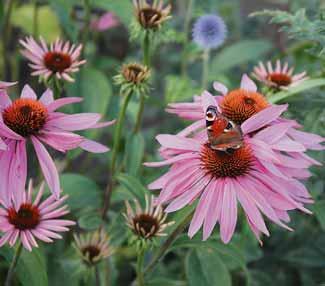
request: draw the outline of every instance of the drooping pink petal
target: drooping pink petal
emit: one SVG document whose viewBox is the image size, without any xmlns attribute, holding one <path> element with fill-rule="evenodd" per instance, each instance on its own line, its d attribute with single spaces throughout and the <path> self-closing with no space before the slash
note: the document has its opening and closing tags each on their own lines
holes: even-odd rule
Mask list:
<svg viewBox="0 0 325 286">
<path fill-rule="evenodd" d="M 36 136 L 41 140 L 55 149 L 62 152 L 67 152 L 65 151 L 70 150 L 78 147 L 84 140 L 82 136 L 69 132 L 57 131 L 42 131 L 41 135 Z"/>
<path fill-rule="evenodd" d="M 52 112 L 56 110 L 65 105 L 81 102 L 83 99 L 84 98 L 76 97 L 69 97 L 67 98 L 62 98 L 55 100 L 48 105 L 47 108 L 48 110 Z"/>
<path fill-rule="evenodd" d="M 236 195 L 234 187 L 232 180 L 227 178 L 225 181 L 224 189 L 222 193 L 223 196 L 222 207 L 220 218 L 220 232 L 221 238 L 224 243 L 228 243 L 230 240 L 234 232 L 236 226 L 237 218 L 237 204 Z"/>
<path fill-rule="evenodd" d="M 228 88 L 226 86 L 219 82 L 214 82 L 213 84 L 213 88 L 217 91 L 221 93 L 222 95 L 226 95 L 228 92 Z"/>
<path fill-rule="evenodd" d="M 109 148 L 104 145 L 92 140 L 86 139 L 85 139 L 80 143 L 79 147 L 86 151 L 94 153 L 104 153 L 109 151 Z"/>
<path fill-rule="evenodd" d="M 41 102 L 45 105 L 47 106 L 51 104 L 51 103 L 55 101 L 54 100 L 53 91 L 52 90 L 48 88 L 41 96 L 39 100 Z"/>
<path fill-rule="evenodd" d="M 194 153 L 183 153 L 185 154 L 178 155 L 172 158 L 168 159 L 164 161 L 158 162 L 147 162 L 143 163 L 144 166 L 151 167 L 159 167 L 172 164 L 176 162 L 188 159 L 191 159 L 198 158 L 198 154 Z"/>
<path fill-rule="evenodd" d="M 201 143 L 196 140 L 175 135 L 163 134 L 159 134 L 161 135 L 156 136 L 157 141 L 164 147 L 191 151 L 199 151 L 202 147 L 201 148 Z"/>
<path fill-rule="evenodd" d="M 286 110 L 288 106 L 286 105 L 272 105 L 268 107 L 257 113 L 245 121 L 241 126 L 243 133 L 246 134 L 250 133 L 259 129 L 265 126 L 271 122 L 275 120 Z"/>
<path fill-rule="evenodd" d="M 37 156 L 44 176 L 46 180 L 51 191 L 56 197 L 58 199 L 60 195 L 60 184 L 58 172 L 54 163 L 52 159 L 47 151 L 43 145 L 35 136 L 31 136 L 31 139 L 33 143 L 35 151 Z"/>
<path fill-rule="evenodd" d="M 91 127 L 97 123 L 100 119 L 102 115 L 95 113 L 82 113 L 78 114 L 74 114 L 61 116 L 58 118 L 53 119 L 49 119 L 45 126 L 45 128 L 57 128 L 61 130 L 70 131 L 75 131 L 87 129 Z"/>
<path fill-rule="evenodd" d="M 217 103 L 213 96 L 207 91 L 204 91 L 202 94 L 202 103 L 203 111 L 206 112 L 207 108 L 210 106 L 217 106 Z"/>
</svg>

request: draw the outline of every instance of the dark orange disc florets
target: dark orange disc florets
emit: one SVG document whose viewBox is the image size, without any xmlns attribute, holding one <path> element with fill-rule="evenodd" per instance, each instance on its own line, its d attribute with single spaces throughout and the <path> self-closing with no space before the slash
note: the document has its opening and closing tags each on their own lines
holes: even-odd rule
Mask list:
<svg viewBox="0 0 325 286">
<path fill-rule="evenodd" d="M 291 84 L 292 80 L 291 76 L 287 75 L 288 74 L 278 73 L 272 73 L 268 75 L 267 80 L 268 80 L 273 83 L 277 85 L 278 86 L 287 86 Z"/>
<path fill-rule="evenodd" d="M 259 93 L 255 92 L 248 91 L 243 89 L 239 89 L 228 92 L 228 94 L 224 96 L 222 101 L 220 105 L 223 115 L 237 124 L 241 124 L 253 115 L 260 111 L 264 109 L 268 106 L 268 103 L 264 96 Z"/>
<path fill-rule="evenodd" d="M 133 218 L 134 230 L 139 236 L 146 237 L 146 238 L 155 236 L 155 235 L 159 229 L 159 221 L 154 217 L 148 214 L 141 214 Z M 148 237 L 147 234 L 151 234 Z"/>
<path fill-rule="evenodd" d="M 63 72 L 68 68 L 71 66 L 72 62 L 71 57 L 69 54 L 58 52 L 49 52 L 44 55 L 44 63 L 47 68 L 53 72 Z"/>
<path fill-rule="evenodd" d="M 27 137 L 35 134 L 39 132 L 42 128 L 46 122 L 48 114 L 46 107 L 40 102 L 32 99 L 22 98 L 16 100 L 8 107 L 4 110 L 3 115 L 3 119 L 5 124 L 12 130 L 23 137 Z"/>
<path fill-rule="evenodd" d="M 88 258 L 89 258 L 90 263 L 93 263 L 95 258 L 99 255 L 101 251 L 100 248 L 95 245 L 88 245 L 81 250 L 83 255 Z"/>
<path fill-rule="evenodd" d="M 211 149 L 208 143 L 204 145 L 204 146 L 201 152 L 201 159 L 202 165 L 206 172 L 216 178 L 221 178 L 230 177 L 232 178 L 247 174 L 252 167 L 253 163 L 253 157 L 249 146 L 244 145 L 238 149 L 231 152 L 227 152 L 219 151 Z"/>
<path fill-rule="evenodd" d="M 11 224 L 15 226 L 15 228 L 20 230 L 33 229 L 39 224 L 40 220 L 40 214 L 38 208 L 28 203 L 24 203 L 26 204 L 22 204 L 18 212 L 13 208 L 8 209 L 8 219 L 10 223 Z"/>
</svg>

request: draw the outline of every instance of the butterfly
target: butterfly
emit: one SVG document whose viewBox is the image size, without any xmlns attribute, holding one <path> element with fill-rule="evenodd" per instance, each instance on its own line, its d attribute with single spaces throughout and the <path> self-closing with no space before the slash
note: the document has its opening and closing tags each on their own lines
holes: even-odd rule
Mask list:
<svg viewBox="0 0 325 286">
<path fill-rule="evenodd" d="M 207 107 L 206 114 L 206 123 L 208 139 L 210 144 L 210 147 L 215 150 L 222 151 L 227 153 L 231 153 L 237 149 L 243 146 L 243 135 L 240 127 L 230 120 L 224 116 L 218 111 L 216 106 L 211 106 Z"/>
</svg>

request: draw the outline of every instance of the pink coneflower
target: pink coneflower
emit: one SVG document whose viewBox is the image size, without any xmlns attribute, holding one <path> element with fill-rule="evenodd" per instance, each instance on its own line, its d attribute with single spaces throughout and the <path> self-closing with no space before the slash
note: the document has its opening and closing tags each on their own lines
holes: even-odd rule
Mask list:
<svg viewBox="0 0 325 286">
<path fill-rule="evenodd" d="M 3 94 L 0 101 L 0 134 L 8 147 L 8 151 L 0 153 L 1 182 L 4 191 L 0 193 L 1 199 L 8 204 L 10 200 L 10 195 L 6 191 L 12 189 L 21 190 L 26 183 L 27 165 L 26 143 L 30 141 L 33 145 L 45 178 L 53 194 L 58 198 L 60 193 L 60 186 L 58 172 L 52 159 L 43 144 L 44 143 L 59 151 L 63 152 L 80 147 L 85 150 L 96 153 L 101 153 L 109 150 L 107 147 L 98 143 L 71 132 L 81 130 L 97 128 L 108 126 L 114 123 L 113 121 L 109 122 L 97 123 L 101 118 L 101 114 L 93 113 L 65 114 L 55 110 L 65 105 L 82 101 L 81 98 L 73 97 L 54 100 L 52 91 L 48 89 L 43 94 L 39 100 L 34 92 L 27 84 L 22 91 L 21 98 L 12 101 L 6 93 Z M 13 185 L 18 187 L 12 187 L 8 187 Z"/>
<path fill-rule="evenodd" d="M 294 68 L 289 68 L 287 61 L 282 67 L 280 60 L 277 60 L 274 68 L 271 63 L 272 62 L 267 62 L 266 66 L 260 61 L 258 66 L 254 67 L 252 75 L 259 81 L 270 87 L 277 89 L 286 89 L 292 86 L 296 86 L 308 78 L 305 71 L 295 75 L 293 74 Z"/>
<path fill-rule="evenodd" d="M 17 192 L 13 192 L 14 196 L 7 202 L 1 201 L 2 207 L 0 207 L 0 230 L 4 233 L 0 240 L 0 247 L 8 242 L 11 247 L 16 243 L 17 239 L 20 240 L 23 245 L 27 250 L 32 251 L 32 247 L 38 247 L 38 245 L 35 238 L 48 243 L 53 241 L 53 239 L 61 239 L 62 237 L 57 233 L 68 231 L 68 226 L 75 225 L 74 221 L 61 219 L 61 217 L 68 213 L 67 205 L 62 206 L 62 203 L 67 199 L 67 195 L 58 200 L 52 195 L 45 200 L 41 202 L 42 195 L 43 195 L 44 186 L 43 183 L 34 201 L 32 201 L 32 193 L 33 191 L 32 180 L 29 183 L 28 191 L 22 190 L 17 190 L 24 195 L 16 197 Z"/>
<path fill-rule="evenodd" d="M 180 103 L 168 104 L 167 112 L 175 114 L 184 119 L 196 121 L 179 133 L 177 135 L 187 136 L 192 134 L 205 127 L 205 117 L 206 107 L 203 102 L 203 99 L 209 98 L 219 109 L 221 113 L 234 122 L 240 125 L 244 123 L 248 119 L 255 114 L 271 105 L 263 95 L 257 91 L 257 87 L 253 81 L 248 76 L 244 74 L 241 81 L 240 88 L 228 91 L 228 88 L 221 83 L 217 82 L 214 83 L 214 89 L 221 95 L 213 96 L 205 90 L 200 97 L 196 96 L 193 103 Z M 268 123 L 271 125 L 279 125 L 279 131 L 278 135 L 283 137 L 286 142 L 288 138 L 301 144 L 307 149 L 321 150 L 325 147 L 320 144 L 325 141 L 321 136 L 314 134 L 298 130 L 296 129 L 301 127 L 295 120 L 288 120 L 280 117 L 276 121 Z M 277 132 L 276 127 L 274 127 L 273 132 Z M 278 136 L 273 137 L 278 139 Z"/>
<path fill-rule="evenodd" d="M 121 23 L 120 22 L 115 14 L 114 14 L 110 12 L 106 12 L 106 13 L 99 17 L 99 18 L 92 20 L 90 25 L 91 29 L 95 30 L 96 31 L 102 32 L 117 26 Z"/>
<path fill-rule="evenodd" d="M 46 80 L 53 76 L 54 76 L 58 79 L 64 79 L 72 83 L 74 80 L 71 76 L 71 74 L 79 70 L 79 66 L 85 64 L 87 60 L 79 60 L 82 48 L 81 44 L 77 46 L 72 45 L 68 42 L 64 42 L 60 39 L 58 39 L 48 47 L 46 43 L 42 37 L 40 37 L 40 43 L 36 42 L 33 37 L 26 37 L 25 41 L 20 39 L 20 43 L 25 49 L 21 51 L 22 55 L 32 62 L 28 65 L 34 70 L 31 75 L 38 76 L 43 76 Z"/>
<path fill-rule="evenodd" d="M 226 244 L 230 241 L 235 229 L 237 218 L 237 201 L 242 206 L 250 227 L 259 240 L 260 233 L 269 234 L 261 214 L 263 214 L 273 222 L 290 230 L 282 221 L 288 221 L 287 211 L 297 209 L 310 213 L 302 204 L 311 203 L 312 199 L 304 186 L 295 178 L 306 175 L 302 166 L 296 166 L 295 174 L 291 173 L 290 177 L 284 176 L 280 177 L 274 174 L 278 170 L 287 168 L 291 171 L 290 167 L 291 157 L 284 154 L 276 153 L 266 142 L 261 139 L 254 138 L 249 135 L 268 126 L 272 122 L 278 119 L 281 114 L 287 109 L 286 105 L 279 106 L 269 106 L 246 120 L 242 125 L 243 145 L 232 152 L 225 152 L 214 150 L 208 140 L 206 131 L 192 138 L 187 138 L 177 135 L 158 135 L 157 139 L 162 146 L 175 151 L 166 161 L 144 164 L 150 167 L 159 167 L 171 164 L 170 170 L 164 175 L 149 185 L 149 189 L 162 189 L 156 203 L 162 204 L 169 203 L 166 212 L 172 212 L 182 208 L 200 198 L 189 228 L 189 236 L 192 237 L 203 225 L 203 239 L 206 240 L 211 234 L 218 221 L 220 225 L 221 238 Z M 215 99 L 207 97 L 202 100 L 206 107 L 215 104 Z M 271 129 L 264 132 L 269 136 L 275 135 Z"/>
</svg>

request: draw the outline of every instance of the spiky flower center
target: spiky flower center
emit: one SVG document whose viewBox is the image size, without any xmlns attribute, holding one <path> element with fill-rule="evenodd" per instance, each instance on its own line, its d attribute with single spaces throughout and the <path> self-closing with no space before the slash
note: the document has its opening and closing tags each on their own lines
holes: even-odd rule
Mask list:
<svg viewBox="0 0 325 286">
<path fill-rule="evenodd" d="M 210 147 L 209 143 L 206 143 L 201 151 L 201 159 L 202 165 L 206 172 L 216 178 L 223 178 L 227 177 L 234 178 L 243 175 L 247 174 L 251 170 L 253 163 L 253 157 L 249 146 L 245 145 L 238 149 L 231 152 L 226 152 L 214 150 Z"/>
<path fill-rule="evenodd" d="M 243 89 L 239 89 L 228 92 L 228 94 L 224 96 L 222 101 L 220 105 L 222 112 L 227 118 L 233 121 L 237 124 L 242 124 L 246 120 L 255 114 L 264 109 L 268 106 L 268 103 L 264 96 L 259 93 L 255 92 L 248 91 Z"/>
<path fill-rule="evenodd" d="M 142 82 L 147 79 L 149 75 L 149 71 L 147 67 L 137 64 L 130 64 L 123 66 L 122 71 L 123 76 L 127 82 L 132 82 L 130 83 L 138 84 Z"/>
<path fill-rule="evenodd" d="M 29 203 L 26 203 L 21 205 L 18 211 L 18 213 L 14 208 L 10 208 L 8 211 L 8 219 L 10 224 L 14 225 L 16 229 L 23 230 L 32 229 L 36 228 L 40 221 L 40 213 L 38 208 Z"/>
<path fill-rule="evenodd" d="M 278 86 L 287 86 L 291 84 L 292 83 L 292 79 L 291 76 L 288 75 L 283 73 L 272 73 L 268 75 L 267 79 Z"/>
<path fill-rule="evenodd" d="M 143 8 L 138 11 L 138 18 L 141 25 L 142 26 L 147 29 L 154 28 L 158 28 L 160 21 L 162 18 L 162 13 L 158 10 L 151 7 L 145 7 L 147 8 Z"/>
<path fill-rule="evenodd" d="M 142 237 L 147 238 L 153 237 L 158 232 L 159 228 L 159 222 L 156 217 L 153 216 L 148 214 L 141 214 L 133 218 L 134 230 L 136 234 Z"/>
<path fill-rule="evenodd" d="M 89 262 L 93 263 L 95 258 L 98 257 L 101 251 L 99 247 L 95 245 L 87 245 L 89 246 L 85 246 L 81 251 L 85 258 L 86 257 Z"/>
<path fill-rule="evenodd" d="M 48 112 L 45 106 L 40 102 L 36 100 L 32 99 L 25 98 L 21 98 L 16 100 L 8 107 L 4 110 L 3 115 L 3 119 L 5 124 L 12 130 L 23 137 L 27 137 L 31 135 L 37 134 L 43 127 L 46 122 L 48 116 Z"/>
<path fill-rule="evenodd" d="M 44 56 L 44 63 L 46 67 L 47 68 L 53 72 L 55 73 L 57 72 L 61 73 L 63 72 L 71 66 L 72 62 L 71 56 L 69 54 L 60 52 L 47 52 Z"/>
</svg>

